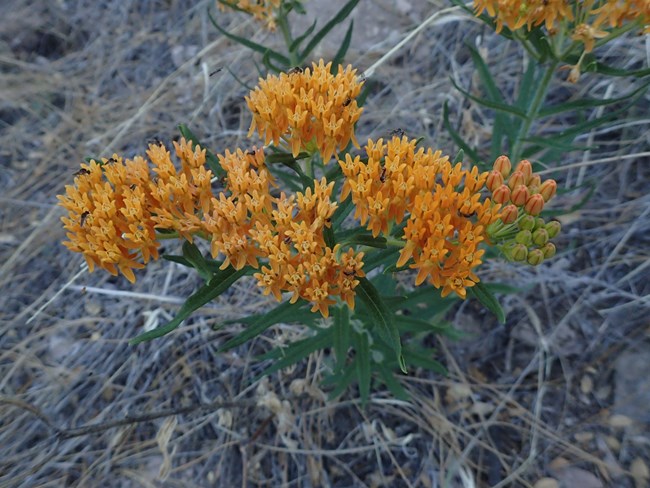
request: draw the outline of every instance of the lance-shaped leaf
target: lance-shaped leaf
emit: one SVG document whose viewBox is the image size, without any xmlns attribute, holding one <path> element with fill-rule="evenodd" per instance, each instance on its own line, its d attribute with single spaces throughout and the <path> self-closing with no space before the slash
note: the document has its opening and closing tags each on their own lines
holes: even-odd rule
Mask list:
<svg viewBox="0 0 650 488">
<path fill-rule="evenodd" d="M 367 309 L 374 324 L 377 328 L 381 337 L 394 351 L 401 370 L 405 373 L 407 372 L 402 353 L 402 348 L 399 333 L 393 321 L 393 315 L 372 283 L 366 278 L 359 278 L 359 284 L 355 290 L 357 294 Z"/>
<path fill-rule="evenodd" d="M 356 354 L 354 362 L 358 380 L 360 394 L 362 405 L 366 405 L 369 398 L 371 379 L 371 359 L 369 339 L 368 335 L 365 332 L 361 333 L 354 332 L 353 337 L 353 344 Z"/>
<path fill-rule="evenodd" d="M 496 316 L 498 321 L 501 323 L 505 323 L 505 314 L 501 306 L 492 292 L 483 283 L 479 282 L 474 286 L 467 289 L 468 293 L 475 298 Z"/>
<path fill-rule="evenodd" d="M 349 0 L 328 23 L 313 36 L 306 47 L 299 55 L 300 59 L 305 60 L 313 50 L 334 27 L 345 20 L 350 14 L 359 1 L 360 0 Z"/>
<path fill-rule="evenodd" d="M 160 337 L 169 333 L 175 329 L 188 317 L 196 310 L 213 300 L 225 291 L 238 279 L 251 271 L 248 267 L 236 271 L 232 266 L 215 274 L 210 281 L 187 299 L 174 318 L 170 322 L 165 325 L 140 335 L 129 341 L 129 345 L 134 345 Z"/>
</svg>

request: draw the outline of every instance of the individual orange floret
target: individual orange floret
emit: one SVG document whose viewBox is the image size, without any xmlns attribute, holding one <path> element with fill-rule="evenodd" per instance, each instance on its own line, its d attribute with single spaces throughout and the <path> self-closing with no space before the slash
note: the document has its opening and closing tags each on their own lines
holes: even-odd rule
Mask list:
<svg viewBox="0 0 650 488">
<path fill-rule="evenodd" d="M 302 150 L 312 154 L 315 150 L 319 150 L 323 160 L 327 164 L 335 151 L 345 148 L 350 141 L 358 148 L 354 133 L 354 125 L 360 117 L 362 110 L 357 104 L 356 99 L 361 90 L 362 82 L 350 65 L 344 69 L 340 65 L 336 75 L 331 74 L 332 63 L 324 64 L 322 58 L 318 64 L 313 63 L 311 68 L 293 70 L 289 73 L 283 73 L 278 76 L 272 75 L 260 80 L 258 86 L 245 98 L 253 116 L 249 132 L 249 137 L 256 129 L 265 144 L 273 143 L 277 146 L 285 142 L 295 158 Z"/>
<path fill-rule="evenodd" d="M 151 197 L 148 186 L 149 172 L 147 162 L 141 157 L 126 161 L 114 154 L 110 159 L 104 159 L 99 163 L 93 160 L 88 164 L 82 164 L 72 185 L 66 186 L 66 193 L 57 197 L 60 205 L 68 211 L 68 215 L 61 218 L 69 240 L 63 244 L 71 250 L 83 253 L 91 272 L 98 266 L 117 276 L 118 269 L 130 282 L 135 282 L 134 269 L 140 269 L 151 259 L 157 259 L 159 244 L 156 240 L 155 225 L 151 210 Z"/>
<path fill-rule="evenodd" d="M 434 152 L 430 149 L 416 148 L 416 140 L 410 140 L 406 137 L 393 136 L 386 144 L 381 138 L 375 142 L 370 139 L 366 145 L 367 161 L 363 161 L 360 156 L 353 158 L 347 153 L 345 161 L 339 161 L 345 180 L 342 190 L 341 201 L 351 194 L 355 207 L 355 217 L 372 232 L 373 236 L 388 232 L 391 225 L 402 221 L 406 213 L 412 206 L 415 198 L 421 191 L 431 189 L 442 166 L 449 158 L 441 156 L 441 151 Z"/>
<path fill-rule="evenodd" d="M 473 271 L 481 262 L 484 251 L 478 248 L 479 244 L 487 239 L 486 228 L 499 218 L 500 205 L 482 197 L 480 192 L 485 184 L 488 173 L 478 173 L 478 169 L 465 170 L 460 163 L 453 166 L 447 160 L 440 165 L 438 182 L 429 190 L 417 194 L 411 207 L 410 216 L 404 229 L 403 238 L 406 242 L 400 253 L 397 266 L 404 266 L 411 258 L 414 262 L 409 266 L 418 271 L 415 281 L 416 286 L 427 281 L 437 288 L 442 288 L 442 297 L 454 292 L 462 298 L 466 298 L 466 288 L 472 286 L 479 281 Z"/>
<path fill-rule="evenodd" d="M 217 0 L 217 5 L 220 10 L 225 10 L 226 5 L 234 9 L 246 12 L 254 16 L 255 19 L 265 23 L 266 27 L 271 31 L 275 31 L 276 27 L 275 12 L 281 5 L 281 0 Z"/>
</svg>

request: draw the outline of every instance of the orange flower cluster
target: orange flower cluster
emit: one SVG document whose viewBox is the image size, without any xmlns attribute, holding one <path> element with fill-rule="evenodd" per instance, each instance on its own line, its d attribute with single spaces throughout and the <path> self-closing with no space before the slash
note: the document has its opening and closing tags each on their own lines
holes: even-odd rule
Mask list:
<svg viewBox="0 0 650 488">
<path fill-rule="evenodd" d="M 474 0 L 474 8 L 477 16 L 484 12 L 496 19 L 496 29 L 497 33 L 502 30 L 504 25 L 513 31 L 526 26 L 528 30 L 535 26 L 543 24 L 550 34 L 554 34 L 562 21 L 579 22 L 570 27 L 573 31 L 572 39 L 584 43 L 586 53 L 594 49 L 595 40 L 608 36 L 607 25 L 611 28 L 621 27 L 625 22 L 638 22 L 645 33 L 650 32 L 650 3 L 646 0 L 589 0 L 582 2 L 563 0 Z"/>
<path fill-rule="evenodd" d="M 484 251 L 477 248 L 486 239 L 485 228 L 499 218 L 500 205 L 495 205 L 488 199 L 481 200 L 481 192 L 489 173 L 478 174 L 478 169 L 464 170 L 460 163 L 452 167 L 446 156 L 442 157 L 439 151 L 416 149 L 416 140 L 396 136 L 386 143 L 381 138 L 376 142 L 369 140 L 366 147 L 367 163 L 359 157 L 346 156 L 346 160 L 339 163 L 346 178 L 342 192 L 342 200 L 351 194 L 356 207 L 356 217 L 376 236 L 382 233 L 388 234 L 393 223 L 400 223 L 410 213 L 402 238 L 406 241 L 396 266 L 403 266 L 412 258 L 414 262 L 409 267 L 419 270 L 415 282 L 417 286 L 427 280 L 442 291 L 443 297 L 453 292 L 464 299 L 467 289 L 480 280 L 472 271 L 480 263 Z"/>
<path fill-rule="evenodd" d="M 544 24 L 548 32 L 553 32 L 555 24 L 561 20 L 573 20 L 573 10 L 568 0 L 534 0 L 530 1 L 514 0 L 474 0 L 474 8 L 477 16 L 486 11 L 490 17 L 496 17 L 496 32 L 500 33 L 504 25 L 514 31 L 526 25 L 529 31 L 533 26 Z"/>
<path fill-rule="evenodd" d="M 288 197 L 283 192 L 276 201 L 268 223 L 258 222 L 251 233 L 260 251 L 268 260 L 268 266 L 263 266 L 260 273 L 254 274 L 266 294 L 272 294 L 280 301 L 282 291 L 292 292 L 292 304 L 300 297 L 313 303 L 312 312 L 318 310 L 326 318 L 329 314 L 329 306 L 335 303 L 334 297 L 338 296 L 348 304 L 350 308 L 354 308 L 354 289 L 360 282 L 355 278 L 364 276 L 362 269 L 364 253 L 356 253 L 352 248 L 343 254 L 340 245 L 335 245 L 333 249 L 326 245 L 322 231 L 330 225 L 330 219 L 338 205 L 330 200 L 334 183 L 328 183 L 324 178 L 320 181 L 314 181 L 314 189 L 308 188 L 304 193 L 300 192 Z"/>
<path fill-rule="evenodd" d="M 286 143 L 295 158 L 302 150 L 311 154 L 318 150 L 326 164 L 337 149 L 344 149 L 350 141 L 358 148 L 354 133 L 354 126 L 362 112 L 355 99 L 360 93 L 362 82 L 349 65 L 345 70 L 340 66 L 336 75 L 330 74 L 331 63 L 325 64 L 321 59 L 318 64 L 313 63 L 312 68 L 301 69 L 296 67 L 289 73 L 283 73 L 278 76 L 272 75 L 260 80 L 258 86 L 246 98 L 247 104 L 253 115 L 249 136 L 256 130 L 267 145 L 272 141 L 277 146 L 282 142 Z"/>
<path fill-rule="evenodd" d="M 375 142 L 369 140 L 366 146 L 367 162 L 363 163 L 360 156 L 353 158 L 347 153 L 345 160 L 339 163 L 346 178 L 342 189 L 341 200 L 345 200 L 350 192 L 356 208 L 355 218 L 359 218 L 362 225 L 366 225 L 375 237 L 381 233 L 389 233 L 389 225 L 401 222 L 407 212 L 413 207 L 415 198 L 420 192 L 432 188 L 436 177 L 449 158 L 441 156 L 441 151 L 433 152 L 430 148 L 426 151 L 422 148 L 416 150 L 416 140 L 394 136 L 386 144 L 382 138 Z"/>
<path fill-rule="evenodd" d="M 363 254 L 350 249 L 345 254 L 338 245 L 331 249 L 325 244 L 323 234 L 337 205 L 330 200 L 334 182 L 314 181 L 314 188 L 288 197 L 283 193 L 277 198 L 269 190 L 276 184 L 265 165 L 264 151 L 260 149 L 228 151 L 217 157 L 226 174 L 225 187 L 215 198 L 211 189 L 212 172 L 205 167 L 206 151 L 182 139 L 173 146 L 182 166 L 178 171 L 164 145 L 150 145 L 147 153 L 153 167 L 153 176 L 149 170 L 149 163 L 141 157 L 124 161 L 117 155 L 100 163 L 83 164 L 74 184 L 66 187 L 66 195 L 58 198 L 69 214 L 62 218 L 70 241 L 63 243 L 70 249 L 84 254 L 91 270 L 98 266 L 116 275 L 118 269 L 132 282 L 136 281 L 133 269 L 143 268 L 149 259 L 158 257 L 155 229 L 173 230 L 191 242 L 196 235 L 210 238 L 212 256 L 224 255 L 223 269 L 229 266 L 240 269 L 247 265 L 258 269 L 260 260 L 269 261 L 256 276 L 265 294 L 272 293 L 280 301 L 282 291 L 293 292 L 292 303 L 300 297 L 313 303 L 312 311 L 318 310 L 327 318 L 329 306 L 339 297 L 354 308 L 354 289 L 363 275 Z"/>
<path fill-rule="evenodd" d="M 131 283 L 135 281 L 133 270 L 143 268 L 150 258 L 158 259 L 158 245 L 154 230 L 155 224 L 151 209 L 151 194 L 148 187 L 150 181 L 148 163 L 141 157 L 124 161 L 116 155 L 109 159 L 104 159 L 99 163 L 93 160 L 88 164 L 82 164 L 72 185 L 67 185 L 65 195 L 58 196 L 59 204 L 68 211 L 68 215 L 61 218 L 69 240 L 63 244 L 71 250 L 83 254 L 91 272 L 97 266 L 102 268 L 117 276 L 118 269 Z"/>
<path fill-rule="evenodd" d="M 270 31 L 275 31 L 276 27 L 275 12 L 281 5 L 281 0 L 217 0 L 218 9 L 223 11 L 227 7 L 246 12 L 254 16 L 254 18 L 264 23 Z"/>
</svg>

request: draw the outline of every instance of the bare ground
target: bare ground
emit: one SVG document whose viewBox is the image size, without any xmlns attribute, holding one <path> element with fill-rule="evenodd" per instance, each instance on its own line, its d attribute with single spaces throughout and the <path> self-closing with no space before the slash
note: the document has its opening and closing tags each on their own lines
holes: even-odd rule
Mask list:
<svg viewBox="0 0 650 488">
<path fill-rule="evenodd" d="M 199 283 L 198 277 L 171 263 L 155 262 L 139 273 L 136 285 L 101 273 L 80 273 L 81 258 L 65 250 L 56 199 L 84 156 L 142 153 L 149 138 L 172 139 L 178 123 L 185 122 L 216 152 L 242 145 L 250 121 L 242 103 L 247 90 L 228 74 L 209 77 L 213 70 L 228 65 L 243 81 L 254 85 L 257 74 L 249 52 L 218 36 L 204 15 L 208 3 L 153 0 L 115 2 L 6 0 L 0 7 L 0 304 L 0 486 L 339 486 L 509 486 L 564 487 L 647 486 L 650 457 L 648 274 L 650 234 L 648 96 L 610 127 L 589 133 L 578 141 L 592 149 L 568 154 L 549 169 L 562 188 L 554 208 L 571 209 L 592 191 L 587 205 L 559 216 L 564 225 L 557 258 L 535 269 L 494 261 L 481 270 L 481 279 L 517 286 L 521 293 L 502 297 L 509 318 L 504 326 L 470 300 L 455 308 L 447 319 L 469 335 L 462 341 L 432 339 L 432 352 L 450 369 L 447 377 L 417 370 L 398 378 L 411 394 L 410 402 L 397 401 L 377 390 L 367 408 L 360 408 L 356 390 L 330 401 L 318 385 L 327 359 L 322 353 L 293 369 L 252 383 L 263 366 L 252 359 L 257 353 L 301 336 L 302 327 L 280 325 L 258 340 L 225 355 L 215 350 L 241 328 L 211 329 L 222 321 L 262 310 L 270 304 L 250 281 L 242 281 L 170 336 L 132 348 L 126 342 L 144 329 L 169 319 L 182 301 Z M 434 22 L 375 72 L 358 139 L 386 134 L 397 126 L 452 155 L 457 151 L 442 125 L 442 104 L 448 101 L 452 119 L 468 140 L 489 147 L 491 113 L 463 99 L 449 78 L 479 94 L 481 89 L 464 42 L 476 44 L 489 60 L 505 93 L 514 93 L 522 72 L 521 53 L 472 19 L 461 15 Z M 348 61 L 363 71 L 442 5 L 431 2 L 362 0 Z M 559 74 L 552 100 L 623 95 L 640 83 L 587 75 L 576 86 L 563 83 Z M 641 37 L 626 37 L 599 53 L 618 66 L 647 67 L 647 48 Z M 218 16 L 221 25 L 262 42 L 280 42 L 237 14 Z M 306 6 L 324 15 L 344 2 L 313 0 Z M 537 129 L 549 133 L 571 126 L 571 119 L 554 118 Z M 327 58 L 336 44 L 325 44 L 319 53 Z"/>
</svg>

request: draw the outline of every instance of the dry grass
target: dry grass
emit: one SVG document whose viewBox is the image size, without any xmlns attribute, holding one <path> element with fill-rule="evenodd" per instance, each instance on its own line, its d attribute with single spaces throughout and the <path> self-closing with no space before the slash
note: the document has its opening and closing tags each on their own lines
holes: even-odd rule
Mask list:
<svg viewBox="0 0 650 488">
<path fill-rule="evenodd" d="M 174 264 L 154 263 L 138 275 L 137 285 L 99 273 L 78 273 L 82 259 L 64 250 L 56 198 L 85 155 L 140 154 L 149 138 L 173 138 L 178 123 L 185 122 L 215 151 L 240 144 L 250 121 L 241 105 L 247 90 L 226 73 L 208 77 L 215 68 L 227 66 L 249 84 L 257 79 L 250 53 L 220 38 L 206 20 L 206 2 L 154 1 L 99 2 L 84 0 L 42 2 L 7 0 L 0 9 L 0 259 L 1 314 L 0 331 L 0 486 L 428 486 L 432 487 L 531 486 L 542 476 L 563 477 L 558 457 L 593 474 L 607 486 L 633 486 L 628 471 L 635 457 L 649 462 L 648 423 L 626 427 L 610 421 L 616 399 L 616 360 L 627 352 L 648 350 L 648 273 L 650 234 L 648 97 L 614 126 L 588 134 L 578 142 L 595 149 L 570 155 L 551 169 L 565 191 L 558 199 L 557 208 L 569 208 L 594 189 L 587 206 L 563 216 L 564 230 L 558 258 L 534 270 L 495 261 L 482 271 L 484 280 L 510 283 L 523 291 L 503 298 L 509 317 L 504 327 L 469 301 L 456 308 L 450 318 L 472 337 L 459 342 L 436 341 L 435 350 L 451 371 L 447 378 L 416 370 L 402 380 L 412 397 L 403 403 L 377 391 L 366 409 L 360 407 L 353 390 L 330 402 L 318 385 L 327 359 L 320 354 L 294 369 L 251 383 L 262 368 L 251 357 L 301 334 L 301 327 L 280 326 L 264 337 L 225 355 L 215 350 L 238 329 L 212 330 L 222 320 L 254 313 L 269 304 L 250 281 L 242 281 L 173 334 L 152 343 L 129 347 L 128 339 L 170 317 L 200 280 Z M 462 98 L 448 78 L 480 91 L 464 42 L 478 42 L 503 86 L 515 89 L 522 69 L 519 52 L 469 18 L 456 16 L 435 21 L 374 72 L 375 85 L 359 130 L 360 140 L 401 127 L 450 153 L 456 150 L 442 127 L 442 104 L 448 101 L 453 118 L 469 140 L 483 144 L 489 140 L 491 114 Z M 387 0 L 362 6 L 349 62 L 367 69 L 437 7 L 431 3 L 399 11 Z M 639 83 L 585 76 L 578 86 L 560 85 L 552 98 L 621 96 Z M 612 44 L 604 54 L 618 66 L 643 66 L 648 55 L 640 38 L 629 38 Z M 220 16 L 222 25 L 263 42 L 277 42 L 240 16 Z M 550 132 L 571 126 L 571 119 L 554 119 L 538 130 Z M 311 1 L 319 9 L 342 3 Z"/>
</svg>

